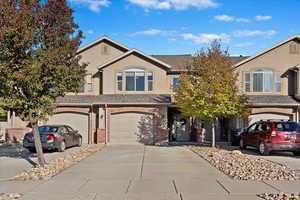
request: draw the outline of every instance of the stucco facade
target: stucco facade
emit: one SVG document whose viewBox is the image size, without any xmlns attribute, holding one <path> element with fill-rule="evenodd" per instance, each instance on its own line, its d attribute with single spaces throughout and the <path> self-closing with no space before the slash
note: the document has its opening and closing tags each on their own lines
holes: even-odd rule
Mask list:
<svg viewBox="0 0 300 200">
<path fill-rule="evenodd" d="M 99 142 L 110 143 L 112 134 L 115 138 L 119 134 L 122 143 L 121 133 L 123 138 L 135 135 L 143 128 L 147 127 L 141 122 L 147 118 L 150 122 L 151 126 L 150 130 L 154 144 L 162 144 L 171 140 L 188 141 L 195 139 L 191 134 L 190 119 L 181 115 L 176 107 L 173 96 L 173 79 L 178 77 L 184 70 L 186 63 L 192 59 L 192 55 L 166 55 L 150 56 L 138 50 L 129 48 L 107 37 L 103 37 L 98 40 L 80 49 L 77 55 L 81 57 L 80 63 L 87 63 L 86 77 L 83 81 L 83 90 L 77 94 L 70 93 L 66 97 L 57 99 L 56 115 L 49 117 L 49 122 L 61 121 L 61 123 L 68 124 L 81 131 L 85 134 L 86 142 L 91 143 Z M 258 120 L 262 117 L 288 118 L 299 122 L 299 110 L 300 104 L 298 100 L 300 84 L 300 75 L 299 71 L 300 63 L 300 53 L 290 51 L 293 44 L 293 50 L 299 50 L 300 36 L 294 36 L 256 55 L 249 57 L 231 57 L 234 71 L 238 74 L 238 83 L 240 93 L 249 96 L 249 104 L 252 110 L 252 114 L 249 119 L 225 121 L 221 119 L 218 123 L 218 140 L 222 139 L 224 132 L 222 127 L 226 126 L 226 131 L 233 127 L 247 126 L 249 122 Z M 258 92 L 254 88 L 254 73 L 267 70 L 270 85 L 267 92 L 262 91 Z M 6 123 L 1 123 L 9 131 L 14 130 L 8 128 L 25 128 L 26 124 L 10 113 Z M 264 75 L 259 75 L 263 80 L 256 78 L 256 84 L 264 83 Z M 118 121 L 124 127 L 112 128 L 112 126 L 118 126 L 114 120 Z M 249 91 L 245 91 L 245 81 L 249 82 Z M 250 80 L 244 80 L 245 72 L 249 74 Z M 276 74 L 280 74 L 280 82 L 278 78 Z M 130 142 L 137 143 L 137 139 Z M 127 74 L 132 74 L 131 79 Z M 138 89 L 138 84 L 143 84 Z"/>
</svg>

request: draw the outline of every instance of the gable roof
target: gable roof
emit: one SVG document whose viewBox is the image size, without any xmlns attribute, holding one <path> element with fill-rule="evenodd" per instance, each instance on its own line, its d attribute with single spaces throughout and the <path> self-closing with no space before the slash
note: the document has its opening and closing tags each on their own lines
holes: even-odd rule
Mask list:
<svg viewBox="0 0 300 200">
<path fill-rule="evenodd" d="M 171 70 L 172 71 L 184 71 L 187 64 L 191 63 L 193 59 L 193 56 L 190 54 L 185 54 L 181 55 L 153 55 L 151 56 L 168 64 L 172 67 Z M 229 57 L 233 65 L 238 64 L 236 63 L 240 62 L 250 57 L 248 56 L 231 56 Z"/>
<path fill-rule="evenodd" d="M 165 67 L 168 69 L 170 69 L 173 67 L 168 64 L 162 61 L 157 59 L 152 56 L 150 56 L 136 49 L 131 49 L 131 50 L 125 53 L 120 56 L 113 59 L 103 64 L 98 67 L 99 70 L 104 68 L 111 64 L 112 64 L 119 61 L 120 60 L 130 55 L 135 53 L 144 57 Z"/>
<path fill-rule="evenodd" d="M 87 45 L 79 49 L 78 50 L 77 52 L 78 54 L 98 44 L 104 41 L 107 41 L 117 46 L 123 50 L 125 51 L 129 51 L 130 49 L 126 46 L 115 41 L 106 36 L 102 36 L 102 37 L 95 41 L 90 43 Z"/>
<path fill-rule="evenodd" d="M 242 61 L 235 64 L 234 67 L 235 68 L 239 67 L 239 66 L 256 58 L 271 51 L 276 48 L 278 48 L 278 47 L 283 45 L 288 42 L 296 39 L 300 40 L 300 35 L 295 35 L 291 37 L 286 40 L 283 41 L 273 46 L 272 47 L 265 50 L 255 55 L 248 58 L 249 59 L 242 60 Z"/>
</svg>

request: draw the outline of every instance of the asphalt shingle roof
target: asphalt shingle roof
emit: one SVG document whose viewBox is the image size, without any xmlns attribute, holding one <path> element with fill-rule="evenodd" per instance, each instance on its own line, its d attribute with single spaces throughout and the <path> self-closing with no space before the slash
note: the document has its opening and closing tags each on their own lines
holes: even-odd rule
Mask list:
<svg viewBox="0 0 300 200">
<path fill-rule="evenodd" d="M 189 54 L 185 54 L 183 55 L 152 55 L 152 57 L 153 57 L 164 62 L 169 65 L 172 66 L 171 70 L 174 71 L 180 71 L 184 70 L 186 65 L 192 61 L 193 56 Z M 250 57 L 248 56 L 232 56 L 230 57 L 233 65 L 234 65 Z"/>
<path fill-rule="evenodd" d="M 270 106 L 274 105 L 275 106 L 281 106 L 279 105 L 286 106 L 293 106 L 300 105 L 300 103 L 298 100 L 291 96 L 279 95 L 248 95 L 247 98 L 248 98 L 248 102 L 250 105 L 265 106 L 269 105 Z"/>
<path fill-rule="evenodd" d="M 57 98 L 56 103 L 61 104 L 114 104 L 167 104 L 171 103 L 171 95 L 155 94 L 115 94 L 111 95 L 68 95 L 64 97 L 61 97 Z"/>
</svg>

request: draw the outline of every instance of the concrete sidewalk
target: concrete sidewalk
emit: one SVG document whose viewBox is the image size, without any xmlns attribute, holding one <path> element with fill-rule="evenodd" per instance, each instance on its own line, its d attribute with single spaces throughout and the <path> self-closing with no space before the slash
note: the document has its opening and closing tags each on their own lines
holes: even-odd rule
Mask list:
<svg viewBox="0 0 300 200">
<path fill-rule="evenodd" d="M 194 200 L 225 199 L 231 200 L 238 199 L 249 200 L 257 199 L 256 194 L 265 192 L 272 193 L 278 193 L 279 191 L 292 192 L 299 192 L 300 182 L 274 182 L 242 181 L 234 181 L 221 173 L 206 162 L 197 155 L 183 147 L 165 147 L 118 145 L 112 145 L 97 153 L 78 164 L 66 170 L 62 173 L 48 181 L 34 182 L 0 182 L 0 192 L 20 192 L 24 194 L 23 200 L 94 200 L 122 200 L 126 199 L 131 200 Z"/>
</svg>

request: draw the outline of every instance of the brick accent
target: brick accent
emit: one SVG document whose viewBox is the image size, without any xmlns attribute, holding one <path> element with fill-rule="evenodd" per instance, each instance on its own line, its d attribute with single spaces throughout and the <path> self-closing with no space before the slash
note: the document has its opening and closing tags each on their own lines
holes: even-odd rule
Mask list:
<svg viewBox="0 0 300 200">
<path fill-rule="evenodd" d="M 26 133 L 31 131 L 31 128 L 6 128 L 6 130 L 5 137 L 6 141 L 17 142 L 22 142 L 23 138 Z"/>
<path fill-rule="evenodd" d="M 76 107 L 57 107 L 54 112 L 56 113 L 67 112 L 77 112 L 84 113 L 88 113 L 90 112 L 90 108 Z"/>
<path fill-rule="evenodd" d="M 132 112 L 137 112 L 153 114 L 154 115 L 154 119 L 156 123 L 154 126 L 154 143 L 157 144 L 163 144 L 168 142 L 168 130 L 166 129 L 161 128 L 160 123 L 160 109 L 155 107 L 116 107 L 112 108 L 108 108 L 107 114 L 107 118 L 108 130 L 107 129 L 108 142 L 110 142 L 110 125 L 111 115 L 115 113 Z"/>
<path fill-rule="evenodd" d="M 166 129 L 162 129 L 164 128 L 157 127 L 156 129 L 156 133 L 154 139 L 155 137 L 155 144 L 161 145 L 163 144 L 167 144 L 168 142 L 169 131 Z"/>
<path fill-rule="evenodd" d="M 105 143 L 106 142 L 105 138 L 106 140 L 106 130 L 104 129 L 97 129 L 97 131 L 95 133 L 94 142 L 97 144 Z"/>
</svg>

